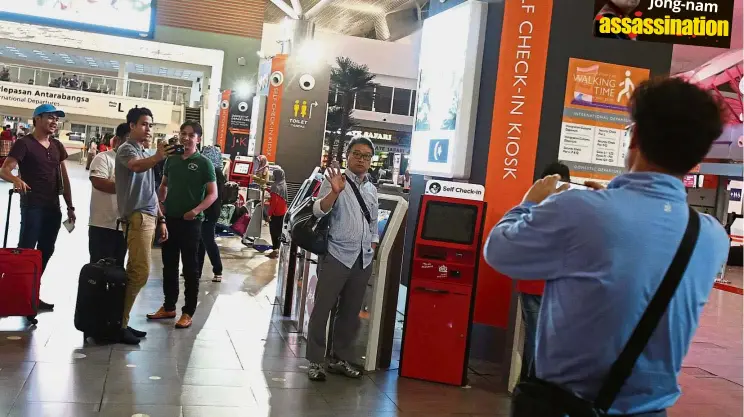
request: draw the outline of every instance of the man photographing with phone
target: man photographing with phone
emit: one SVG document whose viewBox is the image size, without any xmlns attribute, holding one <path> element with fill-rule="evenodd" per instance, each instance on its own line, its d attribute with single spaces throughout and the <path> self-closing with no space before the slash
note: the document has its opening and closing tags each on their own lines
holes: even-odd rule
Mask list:
<svg viewBox="0 0 744 417">
<path fill-rule="evenodd" d="M 592 402 L 599 400 L 610 416 L 662 417 L 681 395 L 676 379 L 718 272 L 727 260 L 730 239 L 717 219 L 690 210 L 682 177 L 702 161 L 723 129 L 720 107 L 710 93 L 677 78 L 646 81 L 635 90 L 629 105 L 631 120 L 626 166 L 628 173 L 618 176 L 605 188 L 595 183 L 585 183 L 596 191 L 567 190 L 570 184 L 558 185 L 559 175 L 539 179 L 527 193 L 522 203 L 506 213 L 490 233 L 483 252 L 486 260 L 494 269 L 515 280 L 547 280 L 538 321 L 535 363 L 537 380 L 518 385 L 513 398 L 512 417 L 565 415 L 565 397 L 543 388 L 528 392 L 529 387 L 557 387 L 573 396 Z M 661 318 L 642 339 L 635 330 L 646 310 Z M 628 367 L 626 361 L 618 361 L 631 345 L 640 353 Z M 657 292 L 663 283 L 678 282 L 672 291 Z M 657 300 L 656 294 L 671 296 L 670 303 L 667 298 L 649 308 L 651 298 Z M 617 362 L 628 375 L 618 378 Z M 620 385 L 606 383 L 610 374 Z"/>
<path fill-rule="evenodd" d="M 161 241 L 166 241 L 168 236 L 163 217 L 158 204 L 153 167 L 170 155 L 173 149 L 160 142 L 155 154 L 149 157 L 143 145 L 152 139 L 153 115 L 148 108 L 132 108 L 126 116 L 130 129 L 128 140 L 119 146 L 116 154 L 115 173 L 115 188 L 120 218 L 126 222 L 123 227 L 128 228 L 127 237 L 128 260 L 126 265 L 127 281 L 120 342 L 126 344 L 137 344 L 147 333 L 128 327 L 131 310 L 137 296 L 148 280 L 150 270 L 152 244 L 157 227 Z"/>
</svg>

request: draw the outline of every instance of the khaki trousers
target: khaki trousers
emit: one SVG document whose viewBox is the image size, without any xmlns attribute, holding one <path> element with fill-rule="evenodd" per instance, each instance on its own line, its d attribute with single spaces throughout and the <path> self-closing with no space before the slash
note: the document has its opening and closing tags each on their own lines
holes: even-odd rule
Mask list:
<svg viewBox="0 0 744 417">
<path fill-rule="evenodd" d="M 125 329 L 128 325 L 131 311 L 137 296 L 147 282 L 149 276 L 151 261 L 151 252 L 157 224 L 157 218 L 151 215 L 135 212 L 129 217 L 128 234 L 127 238 L 128 258 L 126 267 L 127 277 L 127 286 L 125 296 L 122 326 Z"/>
</svg>

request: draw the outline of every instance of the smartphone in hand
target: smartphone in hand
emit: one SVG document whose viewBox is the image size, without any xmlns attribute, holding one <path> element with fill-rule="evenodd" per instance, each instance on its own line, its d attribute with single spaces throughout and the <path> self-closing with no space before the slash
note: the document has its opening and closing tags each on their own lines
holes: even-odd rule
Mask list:
<svg viewBox="0 0 744 417">
<path fill-rule="evenodd" d="M 569 182 L 569 189 L 572 190 L 590 190 L 590 187 L 587 187 L 586 185 Z M 557 187 L 560 187 L 567 183 L 563 182 L 565 181 L 558 181 L 557 183 Z"/>
<path fill-rule="evenodd" d="M 68 232 L 69 233 L 71 233 L 75 228 L 75 223 L 68 218 L 67 220 L 66 220 L 62 223 Z"/>
</svg>

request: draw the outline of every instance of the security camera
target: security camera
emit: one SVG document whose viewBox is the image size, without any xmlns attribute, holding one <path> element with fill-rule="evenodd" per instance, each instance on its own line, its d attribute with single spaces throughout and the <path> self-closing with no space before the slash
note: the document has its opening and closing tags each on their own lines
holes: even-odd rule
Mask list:
<svg viewBox="0 0 744 417">
<path fill-rule="evenodd" d="M 276 71 L 271 74 L 270 78 L 270 82 L 272 86 L 276 87 L 281 86 L 284 80 L 284 76 L 282 72 L 280 71 Z"/>
<path fill-rule="evenodd" d="M 315 78 L 310 74 L 303 74 L 299 79 L 299 84 L 301 89 L 308 91 L 312 90 L 315 86 Z"/>
</svg>

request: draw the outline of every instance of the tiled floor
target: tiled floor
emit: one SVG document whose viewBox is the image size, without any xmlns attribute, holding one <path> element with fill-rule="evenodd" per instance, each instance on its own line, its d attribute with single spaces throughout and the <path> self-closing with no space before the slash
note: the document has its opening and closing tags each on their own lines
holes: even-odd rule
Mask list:
<svg viewBox="0 0 744 417">
<path fill-rule="evenodd" d="M 398 378 L 395 370 L 372 373 L 356 381 L 331 376 L 325 384 L 310 384 L 305 375 L 304 342 L 295 334 L 287 332 L 268 299 L 274 295 L 275 261 L 269 261 L 234 241 L 222 240 L 222 253 L 226 264 L 225 281 L 219 285 L 203 280 L 194 328 L 176 331 L 169 322 L 147 323 L 143 314 L 155 310 L 162 301 L 159 252 L 155 252 L 151 279 L 137 302 L 132 326 L 150 332 L 139 347 L 113 346 L 83 346 L 81 334 L 74 329 L 72 322 L 77 275 L 87 256 L 86 228 L 88 187 L 83 169 L 73 166 L 73 190 L 80 220 L 78 228 L 71 234 L 61 232 L 57 250 L 44 281 L 43 296 L 58 305 L 55 312 L 41 315 L 37 329 L 26 331 L 20 318 L 0 319 L 0 416 L 57 417 L 137 417 L 336 416 L 508 416 L 508 395 L 499 392 L 490 377 L 472 375 L 469 388 L 456 388 Z M 742 417 L 742 297 L 715 290 L 680 379 L 685 393 L 672 416 Z M 11 244 L 16 243 L 17 227 L 11 229 Z M 0 195 L 7 195 L 7 184 L 0 183 Z M 0 218 L 4 218 L 5 201 L 0 201 Z"/>
<path fill-rule="evenodd" d="M 744 268 L 737 266 L 731 266 L 727 267 L 723 278 L 725 282 L 724 283 L 733 287 L 740 288 L 738 289 L 744 288 Z"/>
</svg>

